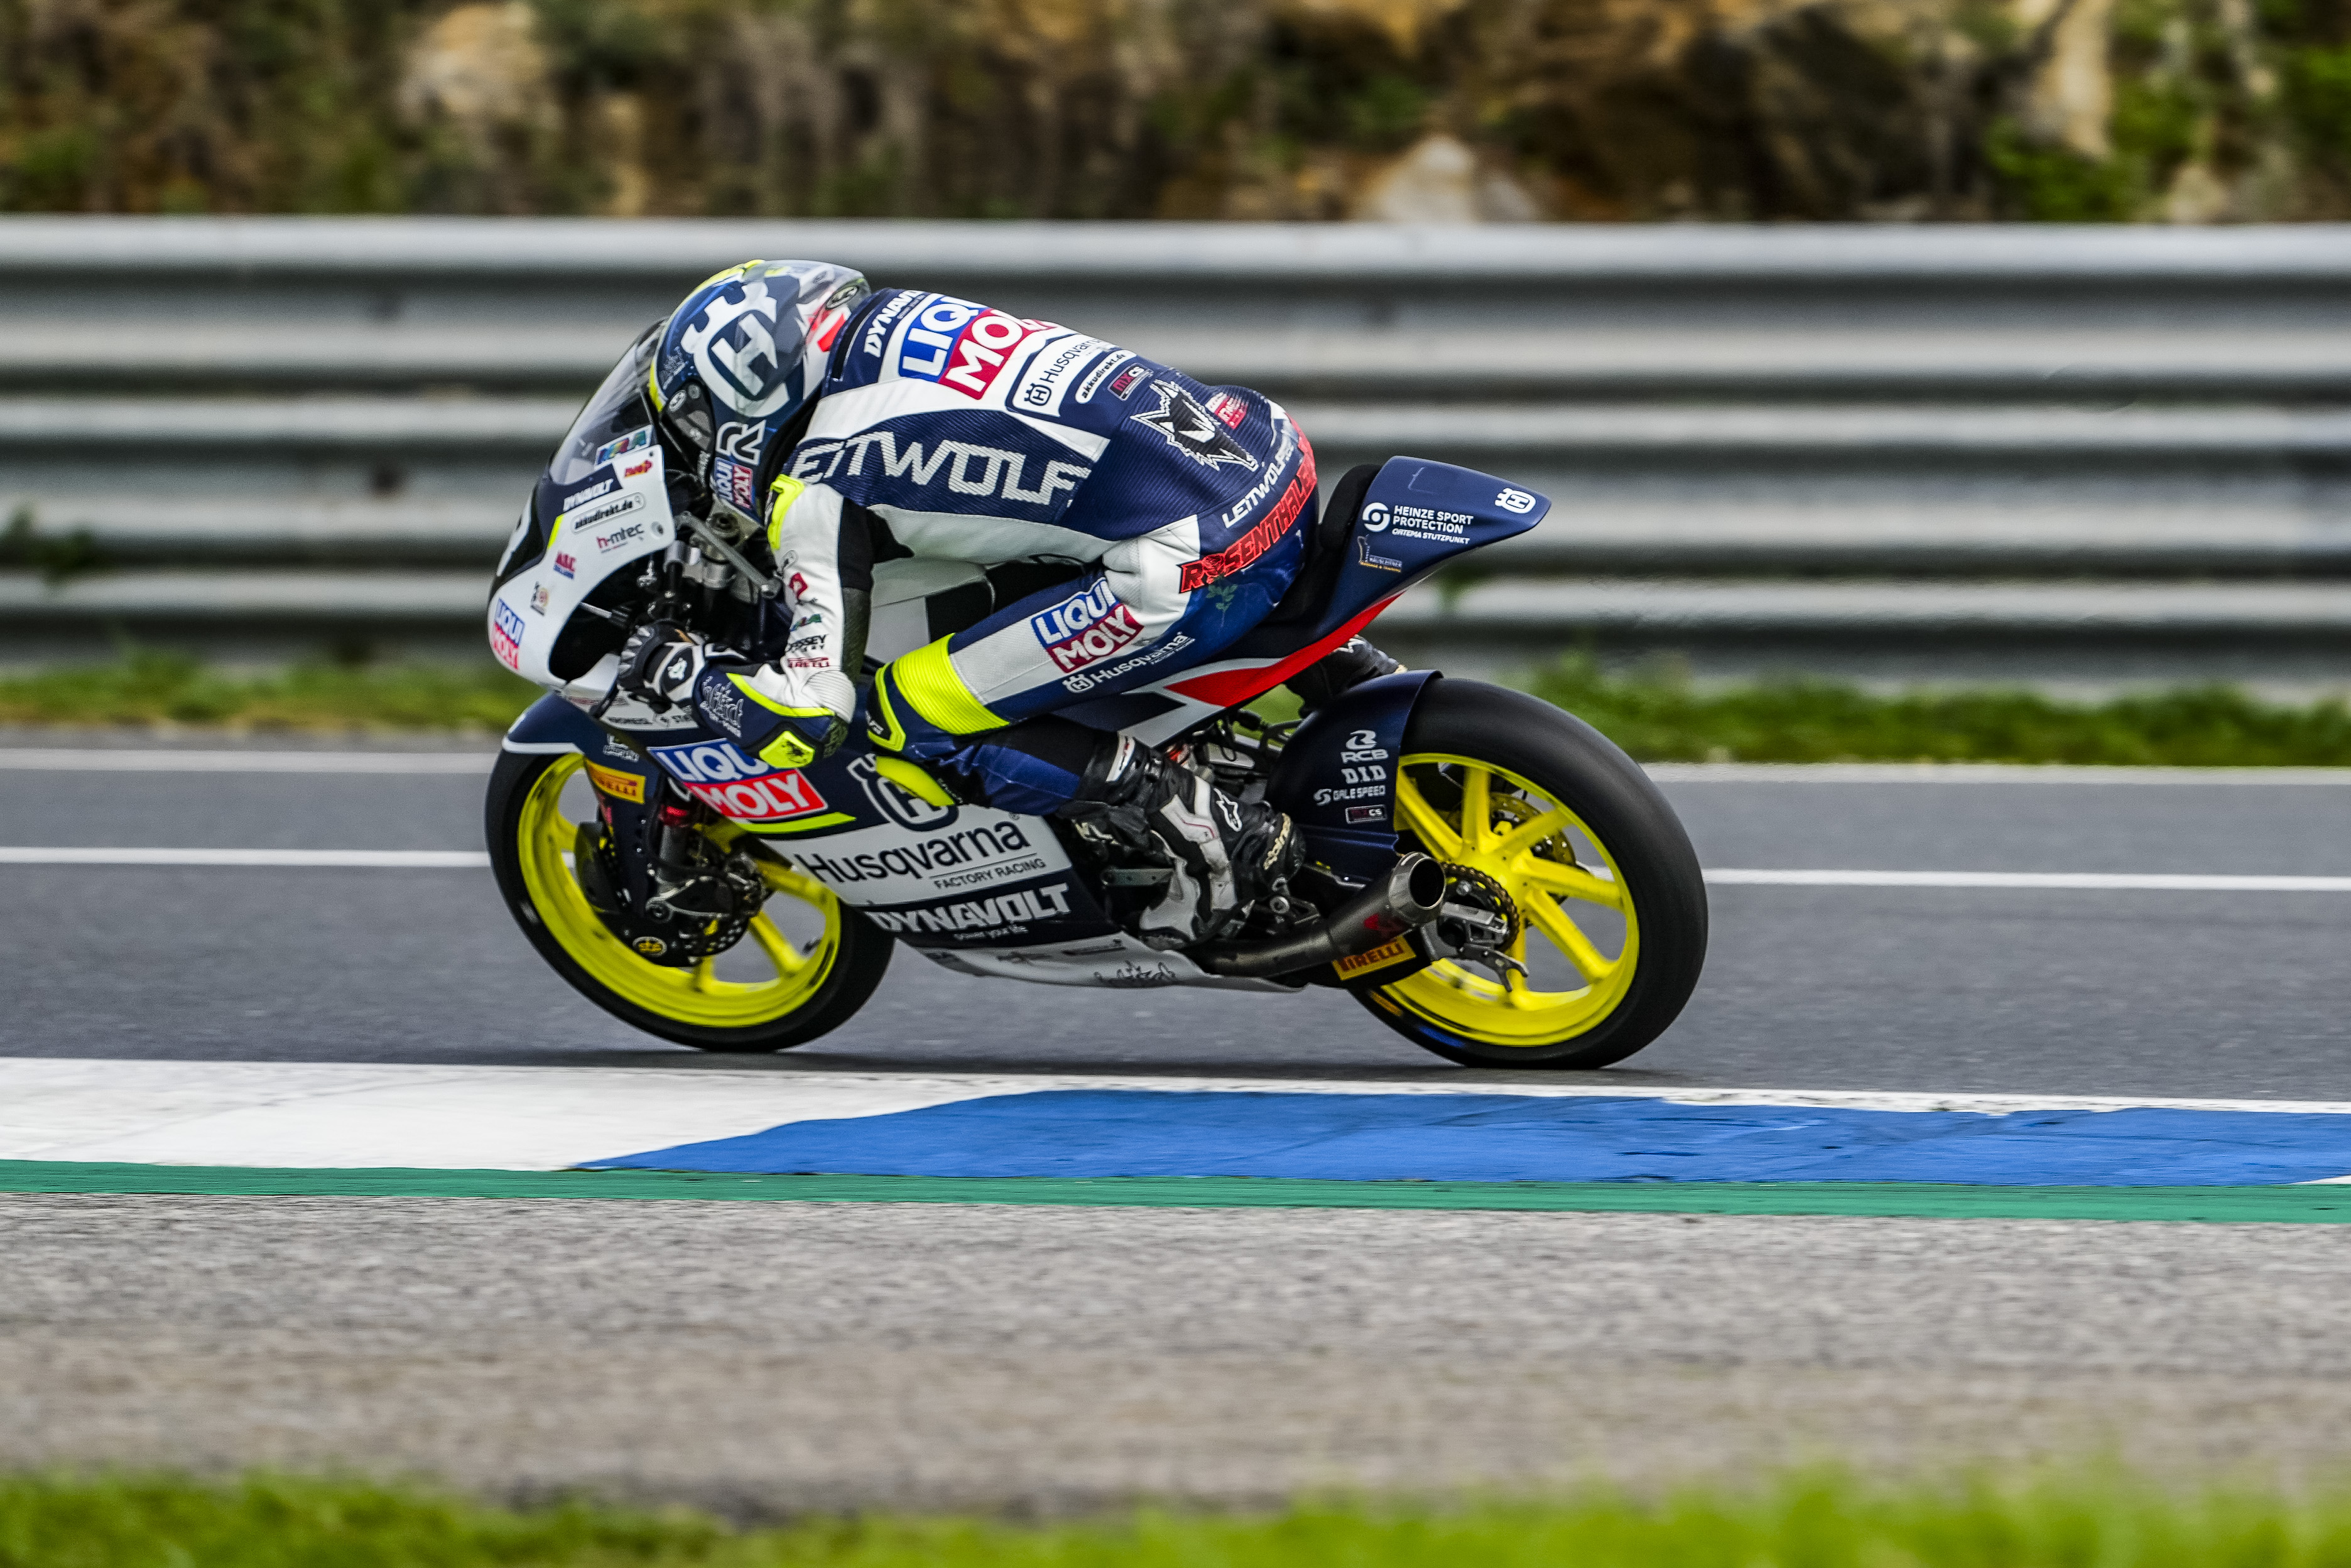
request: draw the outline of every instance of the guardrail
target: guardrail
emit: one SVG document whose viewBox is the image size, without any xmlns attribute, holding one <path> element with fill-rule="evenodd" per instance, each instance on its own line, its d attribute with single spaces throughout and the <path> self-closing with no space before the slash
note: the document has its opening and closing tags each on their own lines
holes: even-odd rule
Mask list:
<svg viewBox="0 0 2351 1568">
<path fill-rule="evenodd" d="M 15 658 L 101 643 L 110 628 L 258 649 L 339 637 L 469 646 L 485 571 L 549 445 L 628 337 L 711 270 L 748 255 L 813 254 L 1077 324 L 1209 378 L 1260 385 L 1292 406 L 1331 474 L 1404 450 L 1502 472 L 1557 499 L 1547 527 L 1479 563 L 1492 580 L 1399 605 L 1383 625 L 1413 653 L 1520 664 L 1578 643 L 1614 656 L 1677 652 L 1705 674 L 1782 664 L 1897 678 L 2176 679 L 2219 674 L 2274 685 L 2342 685 L 2351 662 L 2351 232 L 2329 226 L 2239 229 L 1515 227 L 306 219 L 185 220 L 0 218 L 0 516 L 25 511 L 48 537 L 83 530 L 117 570 L 54 585 L 0 570 L 0 644 Z"/>
</svg>

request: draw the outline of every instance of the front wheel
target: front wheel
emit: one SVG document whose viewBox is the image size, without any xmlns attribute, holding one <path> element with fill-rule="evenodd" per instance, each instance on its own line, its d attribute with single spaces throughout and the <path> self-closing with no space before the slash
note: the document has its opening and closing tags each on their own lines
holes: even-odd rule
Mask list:
<svg viewBox="0 0 2351 1568">
<path fill-rule="evenodd" d="M 1428 685 L 1409 722 L 1395 781 L 1398 831 L 1496 897 L 1512 927 L 1502 964 L 1442 959 L 1392 984 L 1355 993 L 1383 1021 L 1429 1051 L 1467 1066 L 1593 1070 L 1625 1059 L 1652 1041 L 1678 1017 L 1701 972 L 1708 931 L 1704 881 L 1694 852 L 1674 811 L 1636 764 L 1590 726 L 1532 696 L 1474 682 L 1440 680 Z"/>
<path fill-rule="evenodd" d="M 674 1042 L 715 1052 L 768 1052 L 801 1044 L 840 1026 L 867 1001 L 886 970 L 893 941 L 820 884 L 773 856 L 758 859 L 769 898 L 736 946 L 689 967 L 661 967 L 638 955 L 610 930 L 590 905 L 573 871 L 580 824 L 594 814 L 593 796 L 578 754 L 503 754 L 493 773 L 485 810 L 490 858 L 500 892 L 531 945 L 562 978 L 597 1005 L 639 1029 Z"/>
</svg>

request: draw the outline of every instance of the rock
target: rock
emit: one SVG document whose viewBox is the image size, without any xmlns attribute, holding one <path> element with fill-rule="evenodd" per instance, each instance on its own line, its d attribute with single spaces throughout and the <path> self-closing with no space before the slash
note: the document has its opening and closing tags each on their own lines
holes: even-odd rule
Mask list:
<svg viewBox="0 0 2351 1568">
<path fill-rule="evenodd" d="M 1457 138 L 1442 133 L 1427 136 L 1366 182 L 1350 214 L 1357 221 L 1423 224 L 1537 221 L 1543 215 L 1537 201 L 1508 175 L 1495 170 L 1481 170 L 1476 152 Z"/>
<path fill-rule="evenodd" d="M 532 7 L 524 0 L 460 5 L 437 19 L 412 46 L 395 99 L 402 114 L 414 124 L 442 118 L 458 127 L 475 145 L 486 147 L 500 130 L 519 127 L 537 128 L 552 123 L 557 115 L 547 52 L 538 37 Z"/>
<path fill-rule="evenodd" d="M 2018 0 L 2017 19 L 2029 30 L 2049 27 L 2047 52 L 2029 84 L 2025 105 L 2026 124 L 2041 140 L 2063 145 L 2088 158 L 2104 159 L 2112 153 L 2108 129 L 2114 101 L 2108 55 L 2114 0 Z"/>
</svg>

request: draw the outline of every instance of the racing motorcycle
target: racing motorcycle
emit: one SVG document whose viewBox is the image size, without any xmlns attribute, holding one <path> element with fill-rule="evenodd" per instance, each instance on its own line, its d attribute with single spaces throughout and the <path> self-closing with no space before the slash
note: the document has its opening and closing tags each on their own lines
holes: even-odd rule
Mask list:
<svg viewBox="0 0 2351 1568">
<path fill-rule="evenodd" d="M 1063 986 L 1347 991 L 1383 1024 L 1462 1065 L 1591 1069 L 1637 1052 L 1674 1021 L 1699 977 L 1708 927 L 1701 871 L 1676 814 L 1637 765 L 1588 725 L 1526 694 L 1421 670 L 1391 674 L 1344 690 L 1301 721 L 1271 717 L 1250 706 L 1363 630 L 1405 590 L 1470 551 L 1533 528 L 1550 508 L 1535 492 L 1466 468 L 1402 455 L 1355 469 L 1335 486 L 1294 583 L 1270 617 L 1214 659 L 1115 695 L 1085 695 L 1125 662 L 1110 655 L 1071 675 L 1067 716 L 1162 747 L 1243 800 L 1267 800 L 1294 818 L 1309 863 L 1232 930 L 1176 951 L 1146 944 L 1124 918 L 1165 892 L 1173 868 L 1107 850 L 1062 821 L 967 804 L 917 765 L 868 747 L 861 726 L 837 754 L 798 770 L 769 767 L 693 718 L 615 690 L 620 647 L 633 628 L 659 617 L 735 648 L 771 647 L 787 622 L 782 586 L 720 510 L 696 516 L 632 388 L 609 382 L 568 437 L 507 547 L 488 608 L 492 647 L 507 666 L 555 688 L 514 723 L 488 787 L 486 830 L 498 886 L 526 936 L 559 976 L 601 1007 L 649 1033 L 706 1051 L 766 1052 L 803 1044 L 843 1024 L 871 998 L 900 945 L 956 973 Z M 874 661 L 913 650 L 1082 567 L 998 567 L 907 558 L 876 566 L 868 646 Z"/>
</svg>

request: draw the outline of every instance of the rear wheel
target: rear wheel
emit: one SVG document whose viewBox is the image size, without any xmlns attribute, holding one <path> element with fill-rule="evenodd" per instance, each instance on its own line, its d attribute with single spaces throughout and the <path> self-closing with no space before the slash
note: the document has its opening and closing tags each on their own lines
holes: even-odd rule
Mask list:
<svg viewBox="0 0 2351 1568">
<path fill-rule="evenodd" d="M 1382 1020 L 1430 1051 L 1464 1065 L 1587 1070 L 1622 1061 L 1654 1040 L 1679 1014 L 1701 973 L 1708 921 L 1702 874 L 1686 834 L 1662 794 L 1622 751 L 1580 720 L 1526 695 L 1468 681 L 1439 680 L 1427 686 L 1408 727 L 1396 780 L 1398 830 L 1449 868 L 1460 883 L 1487 892 L 1511 926 L 1493 965 L 1446 957 L 1393 984 L 1356 993 Z"/>
<path fill-rule="evenodd" d="M 700 1050 L 728 1052 L 768 1052 L 804 1043 L 846 1022 L 870 997 L 887 967 L 893 941 L 824 887 L 774 856 L 758 856 L 768 899 L 735 947 L 687 968 L 659 966 L 638 955 L 611 932 L 592 908 L 573 871 L 580 828 L 595 811 L 580 756 L 506 753 L 492 774 L 486 812 L 490 857 L 500 890 L 528 939 L 561 977 L 600 1007 L 646 1032 Z"/>
</svg>

